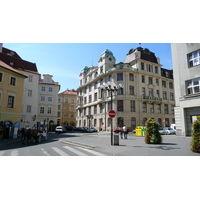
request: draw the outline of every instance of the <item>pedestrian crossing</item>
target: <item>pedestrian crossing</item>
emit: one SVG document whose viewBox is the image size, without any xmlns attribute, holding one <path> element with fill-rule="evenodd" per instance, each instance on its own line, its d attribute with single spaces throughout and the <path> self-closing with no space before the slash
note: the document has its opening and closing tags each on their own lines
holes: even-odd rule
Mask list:
<svg viewBox="0 0 200 200">
<path fill-rule="evenodd" d="M 105 156 L 107 155 L 96 151 L 92 149 L 89 149 L 77 146 L 71 146 L 65 145 L 67 146 L 63 146 L 55 147 L 57 146 L 47 147 L 43 147 L 45 146 L 38 148 L 39 147 L 24 148 L 9 150 L 1 150 L 0 152 L 0 156 Z"/>
</svg>

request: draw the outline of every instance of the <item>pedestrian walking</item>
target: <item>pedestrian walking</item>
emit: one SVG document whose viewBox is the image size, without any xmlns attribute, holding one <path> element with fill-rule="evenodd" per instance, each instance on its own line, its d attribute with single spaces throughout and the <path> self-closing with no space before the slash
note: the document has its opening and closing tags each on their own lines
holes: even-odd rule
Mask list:
<svg viewBox="0 0 200 200">
<path fill-rule="evenodd" d="M 123 127 L 124 139 L 127 139 L 127 127 L 124 125 Z"/>
<path fill-rule="evenodd" d="M 123 138 L 123 131 L 122 127 L 117 128 L 119 129 L 120 137 L 122 140 Z"/>
</svg>

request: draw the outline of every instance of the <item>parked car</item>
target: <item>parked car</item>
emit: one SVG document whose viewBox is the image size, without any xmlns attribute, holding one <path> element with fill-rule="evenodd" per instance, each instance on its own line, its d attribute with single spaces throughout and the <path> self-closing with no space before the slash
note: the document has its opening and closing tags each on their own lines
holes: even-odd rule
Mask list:
<svg viewBox="0 0 200 200">
<path fill-rule="evenodd" d="M 164 128 L 160 128 L 159 131 L 159 132 L 161 135 L 165 135 L 166 134 L 166 130 Z"/>
<path fill-rule="evenodd" d="M 90 132 L 97 132 L 97 129 L 93 128 L 88 128 L 92 131 Z"/>
<path fill-rule="evenodd" d="M 120 133 L 122 131 L 120 130 L 122 129 L 118 128 L 113 131 L 116 133 Z"/>
<path fill-rule="evenodd" d="M 66 129 L 65 128 L 61 126 L 57 126 L 55 130 L 55 133 L 65 133 L 66 131 Z"/>
<path fill-rule="evenodd" d="M 170 134 L 176 134 L 176 130 L 172 128 L 168 127 L 166 127 L 163 129 L 167 132 L 165 133 L 169 135 Z"/>
</svg>

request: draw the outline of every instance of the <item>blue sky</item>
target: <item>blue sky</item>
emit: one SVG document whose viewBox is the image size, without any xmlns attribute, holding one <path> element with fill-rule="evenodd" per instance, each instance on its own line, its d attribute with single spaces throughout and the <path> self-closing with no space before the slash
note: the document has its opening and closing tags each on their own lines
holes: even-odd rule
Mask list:
<svg viewBox="0 0 200 200">
<path fill-rule="evenodd" d="M 121 62 L 125 60 L 126 55 L 131 48 L 137 48 L 139 45 L 139 43 L 3 43 L 3 47 L 16 51 L 22 59 L 26 60 L 30 62 L 36 63 L 38 70 L 40 74 L 49 74 L 53 75 L 53 79 L 61 85 L 61 92 L 67 89 L 77 89 L 79 86 L 79 75 L 82 69 L 86 66 L 97 66 L 101 54 L 106 48 L 112 51 L 116 59 L 116 63 Z M 141 47 L 146 48 L 155 53 L 156 57 L 159 57 L 163 67 L 168 69 L 172 69 L 171 50 L 170 43 L 141 43 Z"/>
</svg>

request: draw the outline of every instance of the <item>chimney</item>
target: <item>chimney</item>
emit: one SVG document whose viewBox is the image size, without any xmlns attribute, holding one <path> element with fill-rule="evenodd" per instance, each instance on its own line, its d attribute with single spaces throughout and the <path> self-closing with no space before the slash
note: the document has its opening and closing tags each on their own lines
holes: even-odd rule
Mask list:
<svg viewBox="0 0 200 200">
<path fill-rule="evenodd" d="M 3 43 L 0 43 L 0 53 L 2 53 L 2 51 Z"/>
</svg>

